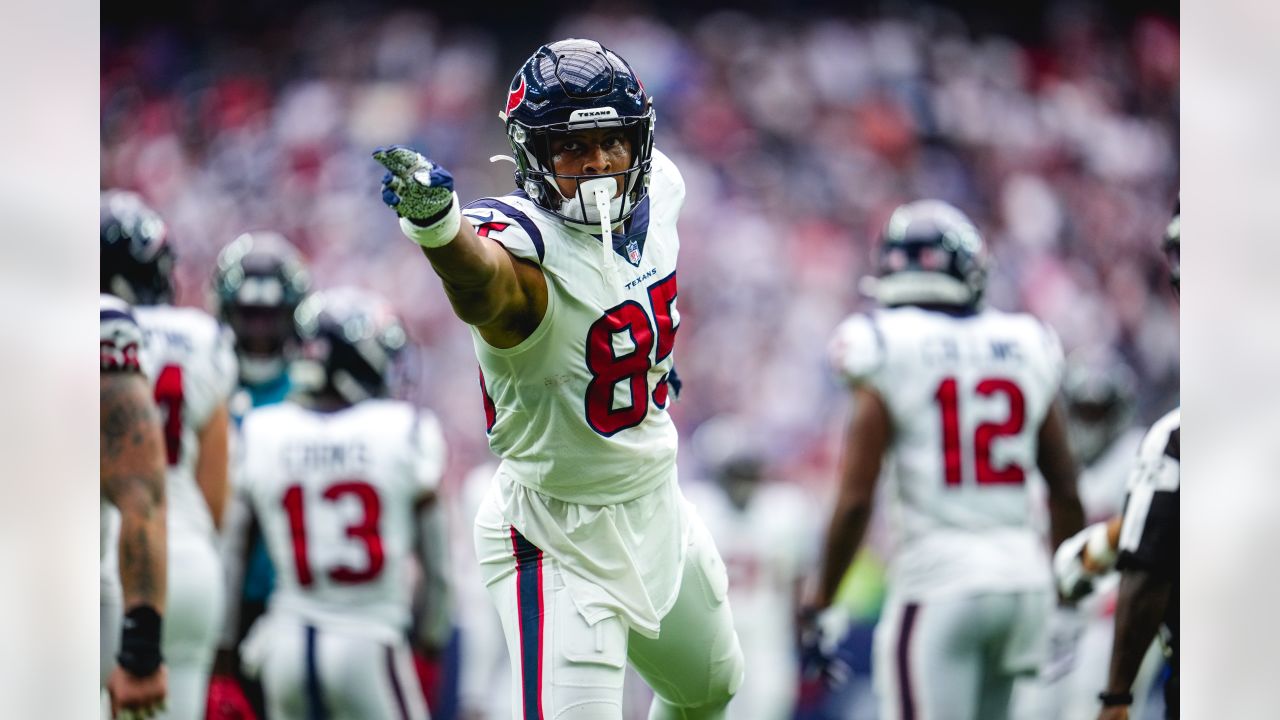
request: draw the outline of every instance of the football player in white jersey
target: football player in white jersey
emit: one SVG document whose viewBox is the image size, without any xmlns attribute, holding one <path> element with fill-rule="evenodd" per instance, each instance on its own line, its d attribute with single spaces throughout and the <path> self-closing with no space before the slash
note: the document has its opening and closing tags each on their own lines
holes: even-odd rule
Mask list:
<svg viewBox="0 0 1280 720">
<path fill-rule="evenodd" d="M 1137 461 L 1131 473 L 1122 514 L 1089 526 L 1059 545 L 1055 555 L 1055 571 L 1061 592 L 1069 597 L 1087 592 L 1095 578 L 1115 568 L 1121 572 L 1116 604 L 1113 641 L 1106 685 L 1097 698 L 1102 702 L 1098 720 L 1127 720 L 1135 703 L 1134 689 L 1146 689 L 1140 678 L 1145 656 L 1158 636 L 1172 671 L 1164 687 L 1165 717 L 1179 718 L 1179 618 L 1180 407 L 1161 417 L 1145 435 L 1137 453 Z M 1176 295 L 1180 290 L 1180 206 L 1176 209 L 1163 237 L 1161 246 L 1170 264 L 1170 280 Z"/>
<path fill-rule="evenodd" d="M 1101 347 L 1084 347 L 1072 353 L 1067 360 L 1062 389 L 1070 444 L 1081 467 L 1079 491 L 1087 522 L 1100 522 L 1121 513 L 1128 479 L 1145 430 L 1132 423 L 1138 382 L 1131 368 L 1112 350 Z M 1024 717 L 1051 720 L 1091 720 L 1096 714 L 1096 691 L 1105 683 L 1114 623 L 1112 615 L 1119 578 L 1113 574 L 1094 583 L 1094 592 L 1073 606 L 1063 605 L 1056 609 L 1051 624 L 1049 653 L 1036 681 L 1021 686 L 1018 707 Z M 1160 649 L 1153 645 L 1139 686 L 1147 689 L 1162 664 Z M 1143 693 L 1135 693 L 1134 714 L 1141 718 Z"/>
<path fill-rule="evenodd" d="M 139 359 L 144 337 L 127 303 L 108 294 L 100 295 L 100 481 L 102 541 L 101 559 L 100 680 L 110 696 L 110 717 L 148 716 L 163 704 L 167 689 L 167 675 L 161 652 L 162 616 L 165 610 L 166 539 L 165 462 L 160 422 Z"/>
<path fill-rule="evenodd" d="M 223 575 L 215 539 L 227 497 L 228 416 L 227 403 L 237 375 L 232 335 L 207 313 L 194 308 L 172 306 L 171 272 L 173 256 L 163 220 L 134 193 L 106 190 L 101 199 L 101 291 L 116 294 L 133 304 L 135 317 L 147 337 L 141 365 L 151 380 L 162 417 L 167 462 L 168 592 L 163 645 L 169 676 L 168 710 L 164 717 L 191 718 L 203 713 L 210 670 L 223 614 Z"/>
<path fill-rule="evenodd" d="M 719 718 L 742 679 L 742 658 L 729 609 L 725 568 L 708 534 L 679 491 L 676 470 L 677 432 L 666 409 L 674 394 L 673 347 L 680 320 L 676 307 L 677 218 L 684 200 L 684 182 L 673 162 L 653 147 L 653 103 L 628 63 L 593 40 L 569 39 L 542 46 L 516 72 L 502 113 L 516 166 L 516 191 L 459 207 L 449 172 L 408 148 L 379 149 L 373 156 L 386 167 L 382 198 L 397 211 L 402 231 L 423 247 L 459 318 L 470 325 L 479 366 L 490 448 L 503 460 L 476 522 L 476 547 L 485 581 L 501 615 L 513 669 L 513 691 L 520 717 L 620 717 L 624 670 L 629 661 L 655 691 L 650 718 Z"/>
<path fill-rule="evenodd" d="M 420 569 L 425 597 L 416 640 L 426 647 L 441 647 L 449 631 L 444 578 L 445 540 L 436 494 L 445 461 L 444 437 L 433 413 L 387 397 L 387 378 L 393 361 L 408 338 L 386 302 L 360 289 L 339 288 L 310 295 L 298 308 L 296 317 L 303 348 L 293 371 L 296 392 L 286 402 L 255 409 L 243 421 L 243 442 L 237 454 L 237 492 L 245 495 L 263 533 L 278 578 L 266 613 L 257 621 L 241 647 L 245 672 L 262 680 L 270 718 L 332 718 L 336 720 L 427 719 L 425 698 L 414 670 L 409 641 L 414 572 Z"/>
<path fill-rule="evenodd" d="M 882 309 L 845 320 L 836 332 L 829 349 L 837 371 L 852 385 L 854 408 L 846 433 L 840 484 L 813 603 L 825 621 L 838 584 L 861 542 L 870 514 L 883 457 L 891 458 L 886 492 L 896 544 L 889 562 L 889 594 L 875 636 L 874 673 L 882 718 L 998 719 L 1008 717 L 1014 679 L 1037 670 L 1054 593 L 1046 547 L 1033 526 L 1027 484 L 1038 468 L 1048 485 L 1051 534 L 1055 543 L 1080 529 L 1084 517 L 1076 490 L 1077 471 L 1066 441 L 1065 420 L 1057 399 L 1063 360 L 1056 334 L 1032 316 L 980 308 L 987 261 L 982 240 L 972 223 L 956 208 L 934 199 L 899 206 L 884 227 L 879 252 L 879 276 L 871 287 Z"/>
<path fill-rule="evenodd" d="M 721 552 L 729 574 L 729 595 L 746 664 L 745 682 L 728 709 L 728 718 L 744 720 L 780 720 L 791 717 L 795 709 L 799 675 L 796 622 L 801 581 L 813 563 L 820 529 L 813 521 L 815 511 L 804 492 L 792 484 L 768 480 L 764 442 L 742 418 L 724 415 L 705 420 L 692 435 L 691 448 L 708 481 L 685 486 L 686 491 Z"/>
<path fill-rule="evenodd" d="M 212 311 L 234 331 L 240 384 L 230 403 L 231 418 L 236 427 L 250 409 L 283 401 L 290 391 L 289 362 L 298 349 L 293 314 L 310 289 L 310 277 L 300 252 L 281 234 L 269 231 L 243 232 L 220 251 L 212 280 Z M 249 704 L 257 715 L 265 714 L 262 687 L 239 672 L 237 647 L 254 621 L 263 613 L 274 582 L 274 572 L 258 527 L 248 525 L 252 517 L 241 495 L 234 493 L 227 509 L 221 550 L 226 576 L 227 612 L 209 692 L 211 708 Z"/>
</svg>

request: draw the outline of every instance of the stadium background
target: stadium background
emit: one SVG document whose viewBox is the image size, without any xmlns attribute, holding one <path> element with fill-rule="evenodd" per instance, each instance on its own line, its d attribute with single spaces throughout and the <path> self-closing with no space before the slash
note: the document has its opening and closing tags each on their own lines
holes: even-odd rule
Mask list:
<svg viewBox="0 0 1280 720">
<path fill-rule="evenodd" d="M 1168 2 L 1023 4 L 1018 10 L 956 2 L 913 8 L 897 3 L 845 4 L 803 1 L 737 3 L 734 11 L 703 2 L 602 3 L 585 12 L 525 5 L 425 7 L 389 2 L 344 7 L 296 2 L 133 4 L 101 8 L 101 184 L 138 190 L 168 220 L 178 257 L 179 303 L 205 306 L 216 251 L 244 230 L 277 229 L 304 250 L 317 288 L 351 283 L 389 295 L 420 345 L 407 394 L 441 414 L 451 448 L 448 485 L 488 457 L 470 336 L 453 315 L 429 267 L 381 204 L 372 147 L 399 142 L 424 150 L 453 171 L 463 198 L 506 193 L 511 187 L 510 165 L 487 160 L 508 151 L 497 115 L 516 66 L 543 42 L 572 35 L 596 38 L 629 60 L 656 101 L 658 145 L 679 164 L 690 190 L 681 222 L 682 330 L 675 357 L 686 392 L 672 410 L 686 443 L 699 423 L 723 411 L 739 412 L 767 437 L 773 476 L 823 491 L 830 483 L 844 403 L 824 360 L 825 340 L 845 313 L 870 306 L 857 292 L 857 279 L 868 272 L 874 233 L 895 204 L 922 196 L 942 197 L 968 211 L 983 231 L 996 263 L 987 298 L 995 308 L 1032 311 L 1056 328 L 1068 349 L 1106 343 L 1120 350 L 1140 376 L 1139 421 L 1148 422 L 1178 401 L 1178 315 L 1155 244 L 1178 191 L 1178 6 Z M 701 472 L 682 452 L 684 476 Z"/>
</svg>

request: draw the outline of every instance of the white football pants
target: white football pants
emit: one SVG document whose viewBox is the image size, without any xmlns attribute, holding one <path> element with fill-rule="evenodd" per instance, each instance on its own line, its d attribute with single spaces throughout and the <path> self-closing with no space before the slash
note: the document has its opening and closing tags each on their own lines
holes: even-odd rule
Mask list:
<svg viewBox="0 0 1280 720">
<path fill-rule="evenodd" d="M 225 611 L 224 580 L 220 558 L 210 538 L 196 534 L 171 531 L 168 538 L 167 597 L 162 630 L 162 651 L 168 674 L 167 711 L 155 716 L 158 720 L 197 720 L 204 717 L 207 699 L 208 680 Z"/>
<path fill-rule="evenodd" d="M 428 720 L 429 714 L 407 642 L 402 640 L 392 642 L 347 628 L 325 627 L 298 618 L 269 614 L 258 621 L 242 645 L 246 671 L 259 677 L 265 693 L 269 718 L 281 720 L 306 720 L 323 717 L 332 720 Z"/>
<path fill-rule="evenodd" d="M 890 597 L 876 629 L 874 643 L 874 681 L 882 720 L 1004 720 L 1009 717 L 1015 679 L 1036 672 L 1043 658 L 1052 594 L 1047 590 L 995 593 L 916 601 Z"/>
<path fill-rule="evenodd" d="M 694 720 L 723 718 L 726 706 L 743 680 L 743 660 L 727 599 L 727 574 L 712 541 L 700 519 L 693 518 L 681 587 L 674 607 L 662 618 L 659 639 L 650 639 L 630 630 L 620 618 L 612 615 L 590 626 L 577 610 L 567 590 L 559 561 L 546 555 L 507 524 L 500 533 L 476 526 L 477 557 L 511 556 L 510 566 L 481 568 L 501 618 L 512 667 L 513 717 L 517 720 L 621 720 L 625 669 L 628 660 L 656 693 L 648 718 Z M 485 521 L 484 525 L 498 526 L 502 523 Z M 487 503 L 480 512 L 493 509 Z"/>
</svg>

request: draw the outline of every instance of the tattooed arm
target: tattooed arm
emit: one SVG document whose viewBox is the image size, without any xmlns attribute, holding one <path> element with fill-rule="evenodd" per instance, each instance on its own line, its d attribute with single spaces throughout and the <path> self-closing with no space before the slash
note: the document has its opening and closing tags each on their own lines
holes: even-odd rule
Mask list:
<svg viewBox="0 0 1280 720">
<path fill-rule="evenodd" d="M 103 372 L 101 376 L 100 415 L 100 493 L 117 507 L 121 513 L 120 552 L 120 572 L 126 612 L 118 662 L 107 682 L 113 718 L 128 710 L 148 716 L 163 707 L 167 691 L 167 672 L 160 655 L 161 615 L 165 609 L 166 589 L 167 538 L 165 488 L 165 453 L 159 420 L 146 379 L 139 373 Z"/>
<path fill-rule="evenodd" d="M 100 432 L 100 470 L 101 494 L 115 505 L 121 513 L 120 552 L 120 572 L 126 610 L 137 605 L 150 605 L 160 612 L 164 611 L 166 580 L 166 522 L 164 445 L 158 415 L 145 379 L 141 375 L 126 373 L 104 373 L 101 377 Z"/>
</svg>

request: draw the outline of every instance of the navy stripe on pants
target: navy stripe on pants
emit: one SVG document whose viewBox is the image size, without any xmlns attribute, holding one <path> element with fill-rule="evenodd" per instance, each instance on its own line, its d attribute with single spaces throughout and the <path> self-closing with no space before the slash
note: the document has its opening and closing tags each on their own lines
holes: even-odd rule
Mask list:
<svg viewBox="0 0 1280 720">
<path fill-rule="evenodd" d="M 542 686 L 542 626 L 543 614 L 542 551 L 531 543 L 512 527 L 511 531 L 513 554 L 516 560 L 517 586 L 517 603 L 519 627 L 523 716 L 524 720 L 542 720 L 541 690 Z"/>
</svg>

